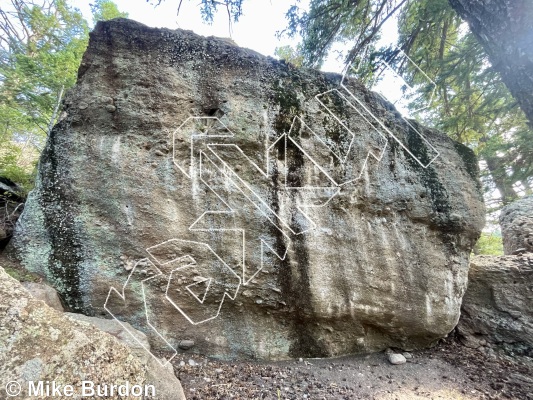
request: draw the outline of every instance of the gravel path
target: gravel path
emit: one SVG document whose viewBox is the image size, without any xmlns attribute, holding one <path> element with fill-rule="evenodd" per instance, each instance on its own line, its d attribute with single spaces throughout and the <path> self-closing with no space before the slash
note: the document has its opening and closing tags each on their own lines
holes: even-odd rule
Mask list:
<svg viewBox="0 0 533 400">
<path fill-rule="evenodd" d="M 499 355 L 489 349 L 475 350 L 466 348 L 453 339 L 448 339 L 432 349 L 412 353 L 413 358 L 403 365 L 390 365 L 384 352 L 365 356 L 354 356 L 332 359 L 312 359 L 278 362 L 224 362 L 208 359 L 194 354 L 180 354 L 174 360 L 176 374 L 181 381 L 188 400 L 207 399 L 241 399 L 245 400 L 262 399 L 349 399 L 402 400 L 430 399 L 455 400 L 500 399 L 533 400 L 533 363 L 528 364 Z"/>
</svg>

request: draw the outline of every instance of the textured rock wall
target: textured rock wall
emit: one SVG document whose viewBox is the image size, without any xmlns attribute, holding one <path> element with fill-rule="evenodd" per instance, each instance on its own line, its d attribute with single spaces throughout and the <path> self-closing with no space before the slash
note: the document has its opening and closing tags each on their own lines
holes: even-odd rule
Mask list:
<svg viewBox="0 0 533 400">
<path fill-rule="evenodd" d="M 510 255 L 516 252 L 533 252 L 533 196 L 529 196 L 518 200 L 507 206 L 503 209 L 500 215 L 500 223 L 502 230 L 502 236 L 505 255 Z"/>
<path fill-rule="evenodd" d="M 73 309 L 96 315 L 113 315 L 147 332 L 154 346 L 174 351 L 181 340 L 195 341 L 192 350 L 219 357 L 277 358 L 336 355 L 377 350 L 392 346 L 410 349 L 430 345 L 455 327 L 467 278 L 469 254 L 485 221 L 474 153 L 440 133 L 403 119 L 394 108 L 358 83 L 335 74 L 295 68 L 216 38 L 203 38 L 190 32 L 152 29 L 125 19 L 97 24 L 82 64 L 77 85 L 67 96 L 62 119 L 54 129 L 41 158 L 37 186 L 29 198 L 10 250 L 28 269 L 46 275 Z"/>
<path fill-rule="evenodd" d="M 466 344 L 471 347 L 478 347 L 487 343 L 495 344 L 511 352 L 523 355 L 533 356 L 533 252 L 517 256 L 504 256 L 500 257 L 480 256 L 473 258 L 470 267 L 468 288 L 463 300 L 462 313 L 458 328 L 459 333 L 463 336 Z"/>
<path fill-rule="evenodd" d="M 127 396 L 128 399 L 185 399 L 179 380 L 175 377 L 171 366 L 169 371 L 151 356 L 125 345 L 120 341 L 85 322 L 81 322 L 68 318 L 62 313 L 47 306 L 43 301 L 35 299 L 19 282 L 12 278 L 0 266 L 0 375 L 2 382 L 0 389 L 0 399 L 10 399 L 49 398 L 54 397 L 79 399 L 84 398 L 95 398 L 83 394 L 83 381 L 92 382 L 95 388 L 100 386 L 104 391 L 107 385 L 109 399 L 127 398 L 116 394 L 118 389 L 114 389 L 115 395 L 111 395 L 111 385 L 121 385 L 138 386 L 143 389 L 149 384 L 156 388 L 147 392 L 149 396 Z M 52 393 L 53 382 L 59 387 L 62 394 L 66 385 L 72 386 L 72 395 L 60 396 Z M 43 392 L 36 395 L 28 393 L 30 381 L 37 387 L 42 382 Z M 128 393 L 138 394 L 138 389 L 132 392 L 127 388 Z M 46 388 L 49 383 L 50 391 L 46 396 Z M 161 381 L 161 376 L 167 377 L 166 381 Z M 130 338 L 130 343 L 135 342 Z"/>
</svg>

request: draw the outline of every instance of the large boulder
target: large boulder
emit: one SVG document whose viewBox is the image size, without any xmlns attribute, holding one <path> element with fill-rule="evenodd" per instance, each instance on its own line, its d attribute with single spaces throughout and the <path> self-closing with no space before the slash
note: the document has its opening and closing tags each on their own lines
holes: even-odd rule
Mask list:
<svg viewBox="0 0 533 400">
<path fill-rule="evenodd" d="M 34 298 L 19 282 L 12 278 L 0 267 L 0 376 L 2 380 L 0 388 L 0 397 L 17 399 L 30 398 L 48 398 L 45 391 L 50 388 L 49 396 L 54 385 L 59 385 L 62 395 L 67 384 L 72 387 L 73 399 L 88 398 L 85 394 L 90 394 L 99 387 L 104 391 L 107 387 L 108 398 L 151 399 L 185 399 L 179 381 L 171 371 L 145 351 L 139 351 L 139 347 L 132 349 L 120 340 L 98 329 L 93 321 L 79 322 L 49 307 L 42 301 Z M 44 390 L 36 395 L 29 392 L 31 385 L 38 390 Z M 120 385 L 122 396 L 116 395 Z M 139 390 L 149 396 L 137 395 Z M 114 395 L 110 395 L 114 384 Z M 168 378 L 161 382 L 161 376 Z M 130 338 L 128 344 L 134 341 Z"/>
<path fill-rule="evenodd" d="M 36 188 L 31 194 L 9 250 L 27 269 L 45 275 L 72 309 L 94 316 L 113 316 L 145 331 L 154 347 L 177 352 L 180 341 L 195 342 L 190 351 L 221 357 L 282 358 L 304 356 L 327 356 L 380 350 L 391 346 L 410 349 L 428 346 L 451 331 L 458 321 L 461 301 L 466 286 L 469 255 L 484 223 L 484 207 L 477 177 L 477 162 L 472 151 L 440 133 L 403 118 L 391 105 L 356 82 L 336 74 L 296 68 L 216 38 L 205 38 L 186 31 L 151 28 L 122 19 L 97 24 L 82 62 L 76 87 L 66 97 L 61 121 L 55 127 L 42 154 Z"/>
<path fill-rule="evenodd" d="M 493 344 L 515 353 L 533 357 L 533 252 L 518 256 L 503 256 L 499 257 L 485 256 L 478 256 L 472 259 L 470 268 L 468 289 L 463 299 L 462 315 L 457 329 L 467 346 L 476 347 L 488 343 Z"/>
<path fill-rule="evenodd" d="M 533 252 L 533 196 L 529 196 L 518 200 L 503 208 L 500 214 L 499 219 L 502 231 L 504 254 L 509 255 L 519 252 Z"/>
</svg>

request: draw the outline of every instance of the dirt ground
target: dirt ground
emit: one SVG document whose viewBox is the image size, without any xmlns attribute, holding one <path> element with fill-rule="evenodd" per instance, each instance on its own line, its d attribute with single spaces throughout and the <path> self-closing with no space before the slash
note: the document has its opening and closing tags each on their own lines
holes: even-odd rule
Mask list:
<svg viewBox="0 0 533 400">
<path fill-rule="evenodd" d="M 484 346 L 481 350 L 470 349 L 462 345 L 454 337 L 442 341 L 435 348 L 411 353 L 413 357 L 404 365 L 390 365 L 384 353 L 328 359 L 311 359 L 277 362 L 222 362 L 190 354 L 181 354 L 173 359 L 176 373 L 181 380 L 187 399 L 241 399 L 245 400 L 262 399 L 328 399 L 415 400 L 419 399 L 452 400 L 502 399 L 533 400 L 533 360 L 514 358 Z"/>
</svg>

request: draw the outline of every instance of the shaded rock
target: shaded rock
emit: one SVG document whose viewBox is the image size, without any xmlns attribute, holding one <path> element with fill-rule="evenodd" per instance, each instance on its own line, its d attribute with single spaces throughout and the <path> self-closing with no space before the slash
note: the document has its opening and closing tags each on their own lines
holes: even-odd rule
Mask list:
<svg viewBox="0 0 533 400">
<path fill-rule="evenodd" d="M 524 253 L 526 253 L 529 251 L 525 248 L 521 248 L 514 250 L 512 253 L 512 255 L 520 255 Z"/>
<path fill-rule="evenodd" d="M 56 290 L 50 286 L 46 284 L 42 283 L 30 282 L 23 282 L 22 284 L 30 293 L 33 297 L 39 300 L 43 301 L 50 307 L 60 312 L 64 312 L 64 308 L 58 295 Z"/>
<path fill-rule="evenodd" d="M 163 359 L 157 359 L 150 352 L 151 348 L 146 335 L 135 329 L 127 322 L 119 322 L 114 319 L 105 319 L 86 316 L 81 314 L 65 313 L 67 317 L 95 327 L 102 331 L 112 335 L 131 350 L 131 353 L 140 359 L 143 365 L 146 365 L 146 380 L 157 387 L 157 396 L 161 399 L 185 399 L 180 382 L 176 376 L 172 365 Z"/>
<path fill-rule="evenodd" d="M 533 196 L 529 196 L 518 200 L 503 208 L 500 215 L 499 220 L 502 231 L 502 237 L 504 249 L 504 254 L 509 255 L 520 253 L 533 252 Z"/>
<path fill-rule="evenodd" d="M 21 188 L 15 183 L 9 179 L 4 177 L 0 177 L 0 194 L 5 197 L 6 197 L 15 202 L 20 203 L 25 201 L 25 197 L 23 193 Z"/>
<path fill-rule="evenodd" d="M 474 348 L 486 345 L 487 343 L 496 344 L 505 349 L 520 354 L 533 356 L 533 295 L 531 284 L 533 280 L 533 253 L 528 253 L 522 256 L 504 256 L 500 257 L 484 256 L 474 257 L 471 262 L 468 288 L 463 300 L 462 313 L 458 326 L 458 330 L 465 345 Z"/>
<path fill-rule="evenodd" d="M 12 181 L 4 177 L 0 177 L 0 250 L 4 249 L 11 238 L 17 221 L 23 210 L 25 199 L 21 189 Z"/>
<path fill-rule="evenodd" d="M 100 330 L 116 337 L 120 341 L 129 347 L 138 357 L 149 359 L 146 356 L 150 355 L 150 345 L 145 334 L 132 327 L 129 323 L 125 322 L 120 323 L 114 319 L 108 319 L 86 316 L 82 314 L 68 313 L 63 314 L 72 319 L 86 323 L 96 327 Z"/>
<path fill-rule="evenodd" d="M 158 385 L 152 366 L 134 355 L 130 349 L 115 338 L 84 322 L 79 322 L 65 316 L 30 295 L 19 282 L 7 275 L 0 266 L 0 375 L 4 382 L 17 381 L 23 389 L 22 395 L 13 399 L 26 398 L 29 381 L 52 381 L 66 385 L 72 385 L 77 395 L 72 398 L 81 398 L 81 381 L 90 381 L 97 385 L 123 385 L 127 381 L 131 385 Z M 166 386 L 156 386 L 156 396 L 146 397 L 155 399 L 184 398 L 179 381 L 173 381 L 174 385 L 171 393 Z M 0 398 L 7 398 L 3 384 L 0 388 Z M 141 397 L 129 396 L 133 399 Z"/>
<path fill-rule="evenodd" d="M 352 79 L 341 84 L 342 76 L 294 67 L 214 38 L 205 38 L 182 30 L 152 29 L 132 21 L 120 19 L 97 24 L 80 68 L 78 83 L 65 99 L 64 119 L 56 125 L 42 154 L 36 189 L 32 191 L 9 251 L 28 269 L 47 277 L 72 309 L 91 315 L 111 313 L 146 333 L 154 350 L 174 350 L 184 336 L 196 343 L 194 349 L 210 356 L 256 358 L 319 357 L 380 350 L 390 346 L 408 350 L 430 345 L 455 328 L 466 283 L 469 255 L 484 223 L 484 207 L 479 189 L 477 162 L 472 152 L 442 134 L 403 119 L 393 107 Z M 111 98 L 117 111 L 107 113 L 100 98 Z"/>
</svg>

